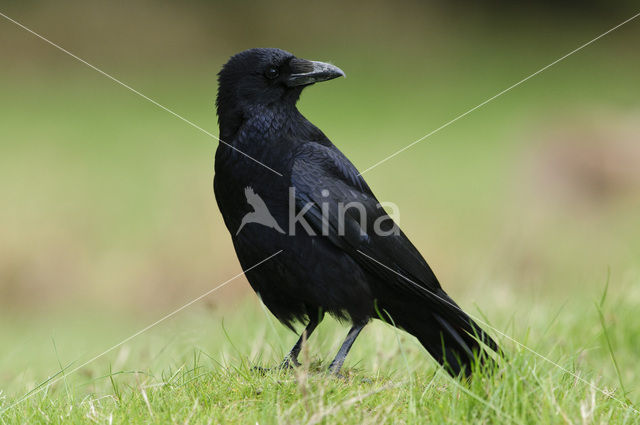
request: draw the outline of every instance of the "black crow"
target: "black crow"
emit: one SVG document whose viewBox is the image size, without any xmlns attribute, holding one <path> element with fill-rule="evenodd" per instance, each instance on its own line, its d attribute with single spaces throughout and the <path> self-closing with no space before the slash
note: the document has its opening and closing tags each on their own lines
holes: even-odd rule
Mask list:
<svg viewBox="0 0 640 425">
<path fill-rule="evenodd" d="M 214 187 L 216 199 L 241 264 L 252 287 L 275 316 L 294 331 L 294 323 L 298 321 L 307 324 L 303 334 L 283 362 L 282 367 L 295 366 L 304 338 L 309 337 L 326 312 L 353 325 L 329 370 L 337 375 L 357 335 L 371 319 L 378 318 L 405 330 L 416 337 L 433 357 L 453 375 L 469 374 L 474 360 L 492 361 L 484 346 L 498 352 L 497 344 L 465 314 L 444 291 L 426 261 L 383 209 L 358 171 L 339 149 L 298 111 L 296 104 L 303 89 L 311 84 L 346 75 L 332 64 L 301 59 L 281 49 L 258 48 L 241 52 L 230 58 L 219 73 L 219 87 L 216 101 L 221 141 L 216 151 Z M 281 250 L 279 254 L 257 267 L 251 267 Z"/>
</svg>

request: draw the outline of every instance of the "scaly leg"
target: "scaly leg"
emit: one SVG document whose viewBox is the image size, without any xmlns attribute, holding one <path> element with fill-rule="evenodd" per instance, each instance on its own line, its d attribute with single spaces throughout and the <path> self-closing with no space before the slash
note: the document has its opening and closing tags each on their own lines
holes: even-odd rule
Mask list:
<svg viewBox="0 0 640 425">
<path fill-rule="evenodd" d="M 321 311 L 317 316 L 312 314 L 309 319 L 309 322 L 297 341 L 289 353 L 284 359 L 279 368 L 290 368 L 300 366 L 300 364 L 298 361 L 298 356 L 301 350 L 304 341 L 307 340 L 322 320 L 324 315 Z"/>
<path fill-rule="evenodd" d="M 329 367 L 329 372 L 335 375 L 338 375 L 347 355 L 356 339 L 359 334 L 366 325 L 366 322 L 361 324 L 354 324 L 350 330 L 340 349 L 335 358 L 331 363 Z"/>
</svg>

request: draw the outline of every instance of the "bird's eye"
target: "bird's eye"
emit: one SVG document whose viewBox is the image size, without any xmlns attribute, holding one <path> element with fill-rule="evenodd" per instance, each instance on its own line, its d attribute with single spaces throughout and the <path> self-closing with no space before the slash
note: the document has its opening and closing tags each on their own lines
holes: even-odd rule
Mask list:
<svg viewBox="0 0 640 425">
<path fill-rule="evenodd" d="M 265 74 L 268 79 L 274 79 L 278 77 L 279 76 L 279 72 L 277 68 L 273 67 L 270 67 L 266 72 L 266 74 Z"/>
</svg>

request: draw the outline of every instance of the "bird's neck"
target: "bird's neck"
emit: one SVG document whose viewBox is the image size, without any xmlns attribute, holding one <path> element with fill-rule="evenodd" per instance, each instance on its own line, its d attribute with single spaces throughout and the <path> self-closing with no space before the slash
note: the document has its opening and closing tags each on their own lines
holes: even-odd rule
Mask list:
<svg viewBox="0 0 640 425">
<path fill-rule="evenodd" d="M 294 105 L 281 103 L 272 105 L 254 105 L 248 106 L 232 114 L 220 114 L 220 133 L 223 140 L 230 140 L 258 134 L 262 137 L 268 138 L 274 136 L 278 136 L 291 131 L 297 123 L 304 119 L 303 117 Z"/>
</svg>

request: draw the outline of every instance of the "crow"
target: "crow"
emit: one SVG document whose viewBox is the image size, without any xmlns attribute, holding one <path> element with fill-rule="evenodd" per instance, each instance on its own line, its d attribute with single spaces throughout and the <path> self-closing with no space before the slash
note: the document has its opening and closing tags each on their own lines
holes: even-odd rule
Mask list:
<svg viewBox="0 0 640 425">
<path fill-rule="evenodd" d="M 296 104 L 304 87 L 346 75 L 333 64 L 301 59 L 284 50 L 272 48 L 253 48 L 232 56 L 218 74 L 217 112 L 221 141 L 215 155 L 214 189 L 216 200 L 240 262 L 252 287 L 273 315 L 295 333 L 295 323 L 303 323 L 306 327 L 280 367 L 287 368 L 301 365 L 297 359 L 302 346 L 327 313 L 352 325 L 344 342 L 328 368 L 331 373 L 338 374 L 353 343 L 365 325 L 373 319 L 380 319 L 415 336 L 430 354 L 453 376 L 470 376 L 474 363 L 495 364 L 489 349 L 500 354 L 498 346 L 443 290 L 429 265 L 380 204 L 357 169 L 331 141 L 298 111 Z M 255 210 L 246 200 L 245 191 L 258 197 L 276 223 L 266 224 L 244 219 Z"/>
</svg>

